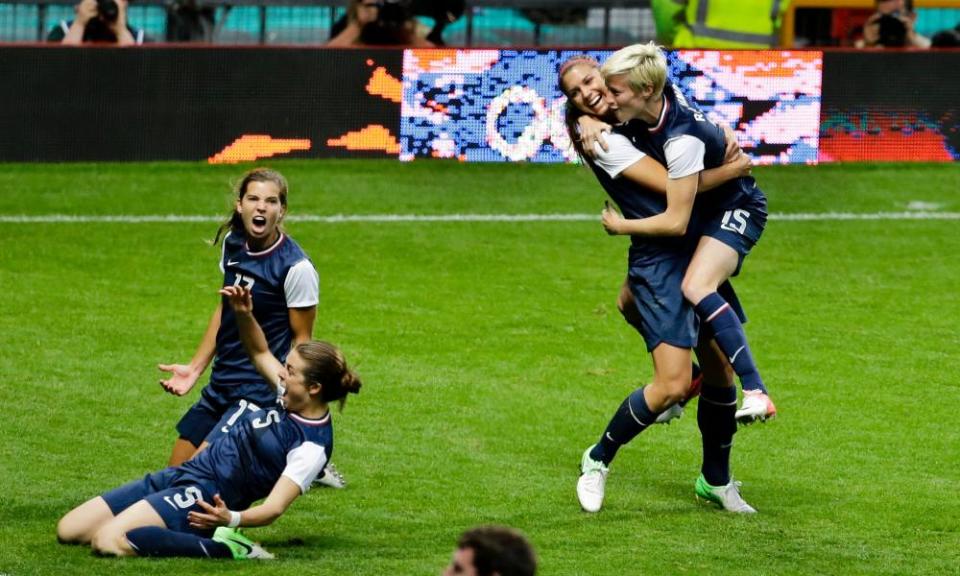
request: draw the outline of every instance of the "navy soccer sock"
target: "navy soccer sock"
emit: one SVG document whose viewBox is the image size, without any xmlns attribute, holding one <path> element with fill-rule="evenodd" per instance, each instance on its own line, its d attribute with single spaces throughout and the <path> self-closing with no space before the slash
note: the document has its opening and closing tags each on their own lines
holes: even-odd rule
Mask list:
<svg viewBox="0 0 960 576">
<path fill-rule="evenodd" d="M 656 420 L 658 413 L 652 412 L 645 401 L 643 392 L 645 387 L 641 387 L 632 392 L 622 403 L 610 421 L 600 440 L 590 453 L 590 457 L 594 460 L 598 460 L 607 465 L 613 460 L 619 448 L 629 442 Z"/>
<path fill-rule="evenodd" d="M 706 481 L 712 486 L 721 486 L 730 482 L 730 468 L 729 463 L 734 434 L 737 429 L 735 418 L 737 406 L 737 395 L 735 386 L 720 388 L 703 386 L 698 404 L 697 421 L 702 436 L 703 458 L 701 471 Z"/>
<path fill-rule="evenodd" d="M 232 554 L 228 546 L 219 542 L 193 534 L 175 531 L 164 528 L 151 526 L 133 529 L 126 533 L 126 537 L 131 546 L 136 550 L 138 556 L 167 557 L 220 558 L 228 559 L 232 558 Z"/>
<path fill-rule="evenodd" d="M 696 312 L 702 323 L 708 325 L 718 345 L 727 357 L 739 379 L 744 391 L 757 390 L 767 393 L 751 353 L 742 324 L 736 314 L 723 297 L 715 292 L 703 298 L 695 307 Z"/>
</svg>

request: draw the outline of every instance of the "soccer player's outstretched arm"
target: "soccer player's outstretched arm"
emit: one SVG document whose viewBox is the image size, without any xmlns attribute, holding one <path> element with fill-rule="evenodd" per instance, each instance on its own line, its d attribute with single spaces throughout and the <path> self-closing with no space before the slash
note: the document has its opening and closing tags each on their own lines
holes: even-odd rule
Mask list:
<svg viewBox="0 0 960 576">
<path fill-rule="evenodd" d="M 196 383 L 215 355 L 216 337 L 221 321 L 222 304 L 218 303 L 216 308 L 211 317 L 203 337 L 193 357 L 188 365 L 178 364 L 159 364 L 158 367 L 161 371 L 171 373 L 169 378 L 160 380 L 160 384 L 167 392 L 179 396 L 187 394 Z"/>
<path fill-rule="evenodd" d="M 276 387 L 281 375 L 284 374 L 284 368 L 280 361 L 270 351 L 265 335 L 253 315 L 253 303 L 250 288 L 238 286 L 225 286 L 218 292 L 222 295 L 226 296 L 235 314 L 241 340 L 255 368 L 271 386 Z"/>
</svg>

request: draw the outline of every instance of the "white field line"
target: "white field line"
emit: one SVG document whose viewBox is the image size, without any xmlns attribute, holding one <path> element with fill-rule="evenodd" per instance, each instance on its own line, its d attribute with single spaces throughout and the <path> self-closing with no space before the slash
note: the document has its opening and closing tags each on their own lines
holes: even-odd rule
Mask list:
<svg viewBox="0 0 960 576">
<path fill-rule="evenodd" d="M 324 215 L 313 214 L 291 215 L 287 219 L 293 222 L 345 223 L 354 222 L 388 223 L 399 222 L 597 222 L 601 218 L 598 214 L 438 214 L 434 215 L 420 214 Z M 224 220 L 224 216 L 184 215 L 82 215 L 50 214 L 46 215 L 0 215 L 0 223 L 195 223 L 218 223 Z M 863 220 L 960 220 L 960 212 L 905 211 L 900 212 L 851 213 L 847 212 L 803 213 L 774 213 L 769 216 L 770 221 L 840 221 Z"/>
</svg>

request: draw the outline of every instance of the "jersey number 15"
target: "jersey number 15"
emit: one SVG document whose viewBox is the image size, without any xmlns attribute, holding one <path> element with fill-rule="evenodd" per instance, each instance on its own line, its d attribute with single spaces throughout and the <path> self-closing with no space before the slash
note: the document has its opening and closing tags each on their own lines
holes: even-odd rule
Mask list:
<svg viewBox="0 0 960 576">
<path fill-rule="evenodd" d="M 750 214 L 747 210 L 741 209 L 734 210 L 729 210 L 724 213 L 721 226 L 722 229 L 743 235 L 745 231 Z"/>
</svg>

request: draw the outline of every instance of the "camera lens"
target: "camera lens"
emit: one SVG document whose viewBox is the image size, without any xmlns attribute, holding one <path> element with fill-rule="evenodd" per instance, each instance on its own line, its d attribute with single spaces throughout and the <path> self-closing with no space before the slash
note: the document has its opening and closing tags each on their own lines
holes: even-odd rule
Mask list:
<svg viewBox="0 0 960 576">
<path fill-rule="evenodd" d="M 98 13 L 100 18 L 108 22 L 113 22 L 117 20 L 119 11 L 118 6 L 115 0 L 97 0 Z"/>
</svg>

